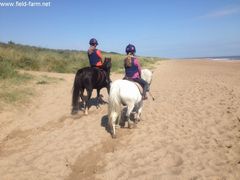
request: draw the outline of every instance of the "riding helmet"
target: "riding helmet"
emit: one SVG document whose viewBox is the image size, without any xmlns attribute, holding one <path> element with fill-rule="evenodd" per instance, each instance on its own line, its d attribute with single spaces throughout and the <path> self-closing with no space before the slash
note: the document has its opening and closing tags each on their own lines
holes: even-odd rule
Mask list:
<svg viewBox="0 0 240 180">
<path fill-rule="evenodd" d="M 128 46 L 127 44 L 126 51 L 127 55 L 129 53 L 135 54 L 136 53 L 136 49 L 134 45 L 130 44 Z"/>
<path fill-rule="evenodd" d="M 97 47 L 98 43 L 97 40 L 95 38 L 91 38 L 93 39 L 90 39 L 89 44 L 93 46 L 96 45 Z"/>
</svg>

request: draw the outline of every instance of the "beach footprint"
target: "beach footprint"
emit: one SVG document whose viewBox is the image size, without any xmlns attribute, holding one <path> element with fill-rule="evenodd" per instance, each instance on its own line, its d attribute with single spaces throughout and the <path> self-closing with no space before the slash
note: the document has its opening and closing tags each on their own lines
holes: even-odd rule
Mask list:
<svg viewBox="0 0 240 180">
<path fill-rule="evenodd" d="M 169 172 L 170 174 L 177 175 L 181 174 L 182 170 L 183 160 L 181 156 L 180 155 L 173 152 L 168 151 L 164 157 L 163 157 L 162 161 L 162 165 L 163 165 L 165 170 Z"/>
</svg>

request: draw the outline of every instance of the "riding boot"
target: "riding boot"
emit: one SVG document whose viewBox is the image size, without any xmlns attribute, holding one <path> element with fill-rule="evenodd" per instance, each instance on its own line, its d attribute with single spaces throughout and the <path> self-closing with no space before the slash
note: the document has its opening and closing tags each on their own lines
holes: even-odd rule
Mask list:
<svg viewBox="0 0 240 180">
<path fill-rule="evenodd" d="M 148 86 L 146 85 L 148 84 L 144 85 L 143 92 L 143 93 L 142 97 L 143 95 L 142 99 L 144 100 L 148 99 L 147 98 L 146 92 L 148 91 Z"/>
<path fill-rule="evenodd" d="M 146 92 L 149 92 L 150 90 L 150 86 L 147 82 L 146 86 L 147 86 L 146 90 L 147 88 Z"/>
</svg>

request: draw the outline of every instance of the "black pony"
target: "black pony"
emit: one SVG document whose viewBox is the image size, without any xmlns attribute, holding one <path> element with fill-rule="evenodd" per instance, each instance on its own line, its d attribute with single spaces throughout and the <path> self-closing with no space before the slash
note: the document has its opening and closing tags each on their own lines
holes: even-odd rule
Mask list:
<svg viewBox="0 0 240 180">
<path fill-rule="evenodd" d="M 110 77 L 111 62 L 111 58 L 105 58 L 102 69 L 97 68 L 93 67 L 85 67 L 81 69 L 78 70 L 75 76 L 74 85 L 73 84 L 72 104 L 72 114 L 76 114 L 78 112 L 79 108 L 79 95 L 81 98 L 83 103 L 83 107 L 86 115 L 87 113 L 88 115 L 88 110 L 90 106 L 89 101 L 91 97 L 93 89 L 97 89 L 97 96 L 98 102 L 100 99 L 100 90 L 105 87 L 106 87 L 109 94 L 110 89 L 110 80 L 109 75 Z M 85 88 L 87 92 L 87 96 L 85 101 L 83 95 Z"/>
</svg>

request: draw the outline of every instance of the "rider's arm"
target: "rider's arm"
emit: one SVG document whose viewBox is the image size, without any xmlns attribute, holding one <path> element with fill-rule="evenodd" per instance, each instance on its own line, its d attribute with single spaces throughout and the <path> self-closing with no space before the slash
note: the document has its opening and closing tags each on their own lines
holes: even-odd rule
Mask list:
<svg viewBox="0 0 240 180">
<path fill-rule="evenodd" d="M 102 62 L 102 55 L 100 50 L 97 50 L 96 52 L 97 56 L 101 59 Z"/>
<path fill-rule="evenodd" d="M 137 58 L 134 59 L 134 64 L 137 66 L 139 75 L 141 79 L 141 67 Z"/>
</svg>

